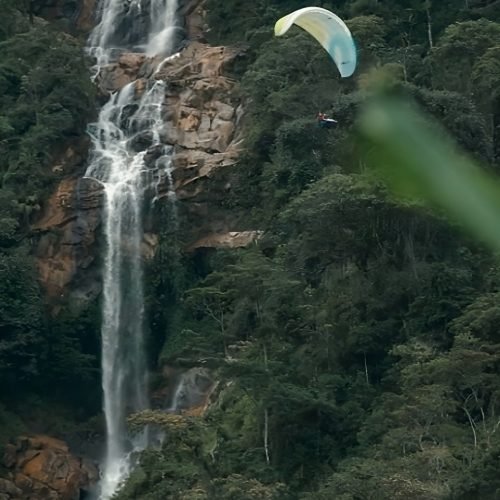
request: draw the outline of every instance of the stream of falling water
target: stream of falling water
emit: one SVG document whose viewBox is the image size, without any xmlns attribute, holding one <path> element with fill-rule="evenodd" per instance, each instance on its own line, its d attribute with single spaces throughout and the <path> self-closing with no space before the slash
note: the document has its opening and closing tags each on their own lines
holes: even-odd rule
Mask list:
<svg viewBox="0 0 500 500">
<path fill-rule="evenodd" d="M 165 92 L 165 81 L 151 79 L 139 98 L 134 81 L 114 93 L 100 111 L 97 122 L 89 125 L 88 130 L 93 145 L 86 176 L 96 179 L 103 185 L 105 197 L 103 224 L 106 242 L 103 270 L 102 341 L 102 381 L 107 440 L 106 454 L 103 462 L 99 498 L 105 500 L 110 498 L 130 472 L 132 451 L 143 449 L 147 444 L 146 434 L 130 439 L 126 431 L 126 414 L 148 408 L 147 371 L 144 341 L 144 305 L 141 243 L 143 238 L 142 217 L 145 195 L 151 189 L 156 190 L 158 178 L 165 177 L 167 182 L 171 182 L 171 147 L 161 144 L 163 122 L 161 113 Z M 172 53 L 176 20 L 177 0 L 101 0 L 97 8 L 98 24 L 89 37 L 89 53 L 96 58 L 96 78 L 103 67 L 125 51 L 142 52 L 149 56 L 161 55 L 165 57 Z M 156 158 L 154 169 L 146 168 L 145 156 L 154 149 Z"/>
</svg>

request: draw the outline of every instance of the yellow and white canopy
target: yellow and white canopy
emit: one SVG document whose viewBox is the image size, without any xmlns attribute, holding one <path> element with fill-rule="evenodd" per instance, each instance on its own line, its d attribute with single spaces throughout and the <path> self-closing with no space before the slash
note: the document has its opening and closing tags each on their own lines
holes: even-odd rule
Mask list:
<svg viewBox="0 0 500 500">
<path fill-rule="evenodd" d="M 274 30 L 276 36 L 281 36 L 285 34 L 293 24 L 296 24 L 313 36 L 323 47 L 329 54 L 336 64 L 342 77 L 350 77 L 354 72 L 356 67 L 357 57 L 355 44 L 350 31 L 343 21 L 336 15 L 325 9 L 317 7 L 306 7 L 293 12 L 282 18 L 276 22 Z"/>
</svg>

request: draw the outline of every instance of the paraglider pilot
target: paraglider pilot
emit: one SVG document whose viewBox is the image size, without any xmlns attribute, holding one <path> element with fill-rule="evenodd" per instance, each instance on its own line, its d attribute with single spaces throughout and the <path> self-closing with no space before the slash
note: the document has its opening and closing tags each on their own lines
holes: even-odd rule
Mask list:
<svg viewBox="0 0 500 500">
<path fill-rule="evenodd" d="M 318 111 L 317 117 L 318 125 L 323 128 L 332 128 L 335 124 L 339 123 L 337 121 L 333 119 L 328 117 L 325 113 L 319 112 Z"/>
</svg>

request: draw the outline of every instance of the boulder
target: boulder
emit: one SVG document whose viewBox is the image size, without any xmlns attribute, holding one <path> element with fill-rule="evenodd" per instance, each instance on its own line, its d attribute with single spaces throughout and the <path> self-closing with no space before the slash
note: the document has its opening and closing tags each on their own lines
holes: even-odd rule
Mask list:
<svg viewBox="0 0 500 500">
<path fill-rule="evenodd" d="M 89 461 L 72 455 L 67 445 L 63 441 L 44 435 L 21 437 L 9 445 L 9 460 L 2 463 L 9 469 L 8 476 L 13 479 L 0 479 L 0 495 L 5 495 L 7 499 L 54 500 L 79 500 L 82 491 L 88 490 L 98 480 L 98 472 L 96 466 Z M 14 452 L 14 460 L 11 459 Z"/>
</svg>

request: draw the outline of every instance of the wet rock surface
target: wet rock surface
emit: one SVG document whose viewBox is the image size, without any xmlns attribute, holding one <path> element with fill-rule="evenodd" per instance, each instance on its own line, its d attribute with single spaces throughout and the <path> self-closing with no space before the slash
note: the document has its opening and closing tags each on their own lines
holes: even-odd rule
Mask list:
<svg viewBox="0 0 500 500">
<path fill-rule="evenodd" d="M 209 177 L 218 168 L 234 165 L 241 150 L 242 137 L 238 127 L 243 111 L 242 105 L 238 99 L 233 97 L 234 81 L 224 75 L 225 68 L 238 56 L 239 51 L 225 47 L 213 47 L 197 41 L 193 41 L 177 54 L 163 61 L 159 58 L 147 58 L 144 54 L 128 53 L 121 54 L 116 63 L 111 64 L 102 69 L 99 80 L 100 87 L 107 92 L 115 92 L 134 81 L 134 91 L 137 98 L 141 96 L 149 80 L 164 80 L 166 84 L 166 91 L 163 109 L 164 129 L 163 144 L 175 146 L 173 158 L 175 186 L 179 199 L 191 198 L 198 191 L 196 187 L 186 187 L 202 178 Z M 149 137 L 137 136 L 138 147 L 143 147 Z M 130 109 L 123 114 L 123 120 L 127 120 L 134 109 Z M 155 156 L 148 153 L 146 159 Z"/>
</svg>

